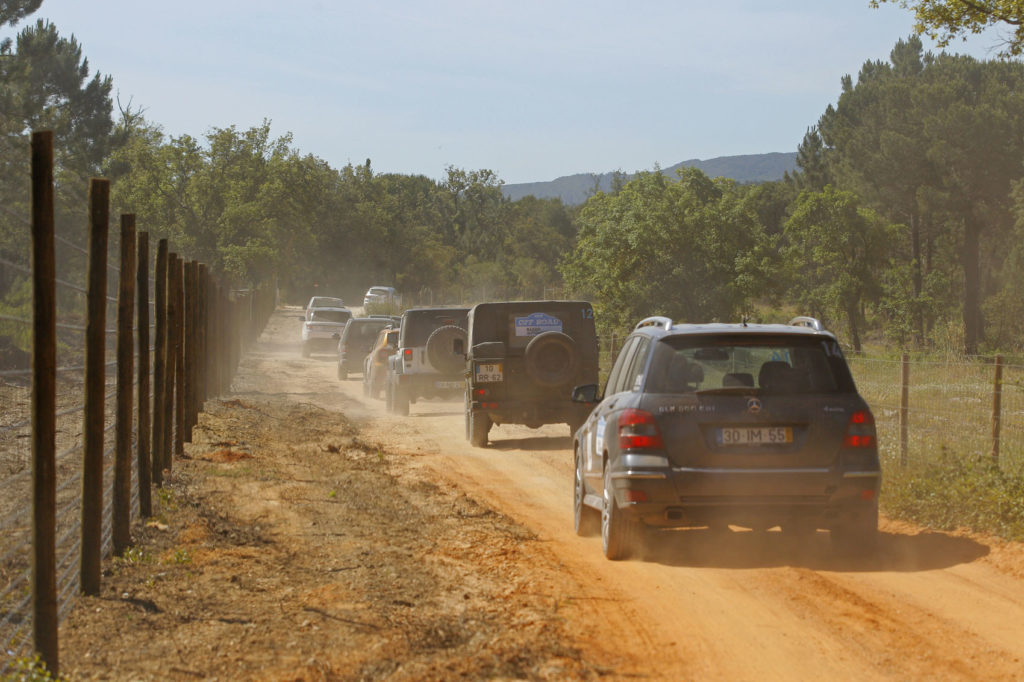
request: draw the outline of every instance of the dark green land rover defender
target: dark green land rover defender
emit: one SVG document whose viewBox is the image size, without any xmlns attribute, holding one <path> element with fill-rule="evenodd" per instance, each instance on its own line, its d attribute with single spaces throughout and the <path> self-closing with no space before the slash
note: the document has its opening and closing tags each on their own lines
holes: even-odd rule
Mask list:
<svg viewBox="0 0 1024 682">
<path fill-rule="evenodd" d="M 470 310 L 468 318 L 466 414 L 466 436 L 474 446 L 484 447 L 492 424 L 523 424 L 532 428 L 551 423 L 568 423 L 571 433 L 586 420 L 592 406 L 572 402 L 571 393 L 574 386 L 598 382 L 598 349 L 592 305 L 585 301 L 480 302 Z"/>
</svg>

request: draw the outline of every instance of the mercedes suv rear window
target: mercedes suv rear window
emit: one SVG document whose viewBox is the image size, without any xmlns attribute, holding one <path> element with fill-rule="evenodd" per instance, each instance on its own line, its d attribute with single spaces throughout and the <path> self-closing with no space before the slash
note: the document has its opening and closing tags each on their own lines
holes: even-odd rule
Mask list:
<svg viewBox="0 0 1024 682">
<path fill-rule="evenodd" d="M 792 334 L 766 335 L 737 334 L 733 335 L 692 335 L 662 338 L 654 350 L 646 391 L 660 393 L 756 391 L 762 393 L 838 393 L 855 391 L 853 381 L 838 344 L 834 340 L 799 336 Z"/>
</svg>

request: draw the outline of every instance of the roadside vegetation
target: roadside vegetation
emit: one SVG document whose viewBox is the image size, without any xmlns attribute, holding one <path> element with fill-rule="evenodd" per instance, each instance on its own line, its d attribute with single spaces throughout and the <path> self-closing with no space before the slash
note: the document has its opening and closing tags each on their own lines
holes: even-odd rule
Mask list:
<svg viewBox="0 0 1024 682">
<path fill-rule="evenodd" d="M 25 23 L 0 49 L 0 348 L 26 349 L 25 329 L 3 317 L 27 317 L 31 300 L 28 279 L 17 266 L 27 263 L 28 135 L 34 129 L 55 130 L 59 251 L 83 247 L 88 177 L 111 178 L 113 213 L 133 213 L 152 241 L 167 237 L 188 258 L 204 261 L 216 276 L 241 288 L 276 280 L 287 300 L 302 302 L 313 293 L 339 293 L 352 302 L 370 285 L 395 285 L 407 304 L 531 298 L 581 297 L 593 301 L 601 331 L 622 330 L 646 315 L 666 315 L 678 321 L 785 320 L 784 310 L 819 317 L 852 350 L 973 355 L 1024 351 L 1024 63 L 926 52 L 916 36 L 897 42 L 887 60 L 867 60 L 855 76 L 837 74 L 837 101 L 811 122 L 798 149 L 798 171 L 777 182 L 745 186 L 689 168 L 670 178 L 657 169 L 621 176 L 610 192 L 595 192 L 581 207 L 530 197 L 511 202 L 502 196 L 500 177 L 493 170 L 447 167 L 439 178 L 375 172 L 371 160 L 338 168 L 294 146 L 290 134 L 273 135 L 269 121 L 249 129 L 211 127 L 201 138 L 168 136 L 136 103 L 114 101 L 112 77 L 93 73 L 71 30 L 31 19 L 39 1 L 15 2 L 0 15 L 0 24 Z M 1024 516 L 1020 468 L 993 469 L 976 458 L 933 443 L 931 458 L 887 475 L 888 513 L 944 527 L 961 524 L 1020 537 Z"/>
<path fill-rule="evenodd" d="M 994 534 L 1013 540 L 1024 541 L 1024 471 L 1020 467 L 1002 468 L 986 458 L 958 453 L 940 446 L 934 459 L 905 468 L 891 467 L 887 469 L 881 502 L 882 513 L 890 518 L 907 520 L 941 530 L 967 529 Z"/>
</svg>

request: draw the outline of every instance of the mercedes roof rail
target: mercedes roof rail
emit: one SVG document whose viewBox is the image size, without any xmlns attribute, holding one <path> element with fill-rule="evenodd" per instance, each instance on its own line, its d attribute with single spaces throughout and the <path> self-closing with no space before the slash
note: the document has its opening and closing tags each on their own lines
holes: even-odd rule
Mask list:
<svg viewBox="0 0 1024 682">
<path fill-rule="evenodd" d="M 818 331 L 826 331 L 824 327 L 819 320 L 813 317 L 805 316 L 799 316 L 792 319 L 788 324 L 791 326 L 796 326 L 809 328 Z"/>
<path fill-rule="evenodd" d="M 669 330 L 673 327 L 673 322 L 670 318 L 662 316 L 652 316 L 642 320 L 635 326 L 634 331 L 645 327 L 654 326 L 658 326 L 664 328 L 665 330 Z"/>
</svg>

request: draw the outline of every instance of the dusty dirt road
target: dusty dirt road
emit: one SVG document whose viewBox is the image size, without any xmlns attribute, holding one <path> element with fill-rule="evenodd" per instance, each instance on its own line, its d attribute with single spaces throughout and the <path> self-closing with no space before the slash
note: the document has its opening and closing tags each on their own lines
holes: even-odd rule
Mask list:
<svg viewBox="0 0 1024 682">
<path fill-rule="evenodd" d="M 465 442 L 461 404 L 428 402 L 413 404 L 409 418 L 387 416 L 381 402 L 363 398 L 359 380 L 337 381 L 331 357 L 299 358 L 296 314 L 278 313 L 244 362 L 231 396 L 209 403 L 192 446 L 161 497 L 164 509 L 154 523 L 137 531 L 138 553 L 112 564 L 101 597 L 82 599 L 61 633 L 63 669 L 81 679 L 651 679 L 655 680 L 930 679 L 1024 679 L 1024 546 L 969 534 L 943 534 L 885 521 L 878 557 L 840 560 L 831 554 L 826 532 L 794 545 L 779 534 L 733 531 L 722 538 L 697 529 L 670 533 L 642 560 L 610 563 L 601 556 L 599 539 L 578 539 L 571 529 L 572 462 L 567 427 L 495 427 L 489 449 L 474 449 Z"/>
</svg>

